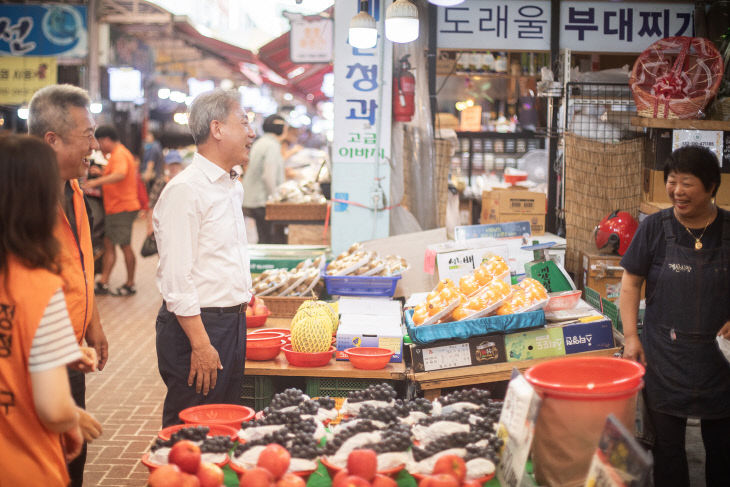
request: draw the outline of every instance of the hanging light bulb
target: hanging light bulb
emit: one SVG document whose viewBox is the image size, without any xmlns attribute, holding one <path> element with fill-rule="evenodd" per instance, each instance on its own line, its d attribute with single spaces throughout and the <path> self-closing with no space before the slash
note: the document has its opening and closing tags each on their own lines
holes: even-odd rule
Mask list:
<svg viewBox="0 0 730 487">
<path fill-rule="evenodd" d="M 367 12 L 367 0 L 361 0 L 360 5 L 360 11 L 351 19 L 348 32 L 350 45 L 357 48 L 361 49 L 374 48 L 377 42 L 377 31 L 375 19 Z"/>
<path fill-rule="evenodd" d="M 413 41 L 417 39 L 419 34 L 419 26 L 418 11 L 417 7 L 408 0 L 397 0 L 386 9 L 385 31 L 386 36 L 390 41 L 398 43 L 405 43 Z"/>
<path fill-rule="evenodd" d="M 428 0 L 429 2 L 430 3 L 439 6 L 447 7 L 454 6 L 460 4 L 464 2 L 464 0 Z"/>
</svg>

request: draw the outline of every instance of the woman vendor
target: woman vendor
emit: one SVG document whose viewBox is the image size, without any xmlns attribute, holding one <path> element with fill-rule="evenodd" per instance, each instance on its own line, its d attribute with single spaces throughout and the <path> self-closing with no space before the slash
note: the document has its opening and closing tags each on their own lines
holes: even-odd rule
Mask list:
<svg viewBox="0 0 730 487">
<path fill-rule="evenodd" d="M 654 484 L 658 486 L 689 486 L 688 464 L 685 449 L 685 430 L 688 417 L 700 418 L 702 438 L 706 452 L 705 473 L 707 486 L 726 486 L 730 480 L 730 365 L 719 349 L 717 337 L 730 338 L 730 213 L 713 204 L 721 179 L 717 157 L 710 151 L 697 145 L 675 150 L 668 159 L 664 169 L 665 188 L 673 206 L 649 216 L 641 224 L 621 262 L 625 270 L 621 283 L 620 310 L 625 334 L 624 357 L 646 365 L 644 397 L 647 405 L 649 421 L 655 433 L 654 454 Z M 637 318 L 642 284 L 646 279 L 646 311 L 641 339 L 637 332 Z"/>
</svg>

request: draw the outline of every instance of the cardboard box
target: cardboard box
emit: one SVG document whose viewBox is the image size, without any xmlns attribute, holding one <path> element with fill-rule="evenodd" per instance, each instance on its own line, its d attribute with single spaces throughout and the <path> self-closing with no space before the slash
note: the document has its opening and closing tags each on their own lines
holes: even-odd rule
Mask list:
<svg viewBox="0 0 730 487">
<path fill-rule="evenodd" d="M 583 290 L 588 287 L 598 292 L 602 298 L 606 298 L 614 302 L 618 300 L 620 293 L 623 269 L 620 265 L 621 256 L 592 253 L 581 251 L 580 256 L 580 265 L 579 288 Z M 643 285 L 640 298 L 644 299 L 645 285 Z"/>
<path fill-rule="evenodd" d="M 325 226 L 317 224 L 288 224 L 288 235 L 287 240 L 288 244 L 313 245 L 329 245 L 330 239 L 330 229 L 328 226 L 326 234 L 324 230 Z"/>
<path fill-rule="evenodd" d="M 427 372 L 451 368 L 498 363 L 506 361 L 505 346 L 505 336 L 500 334 L 472 337 L 466 340 L 446 340 L 428 345 L 420 345 L 412 344 L 410 348 L 413 372 Z"/>
<path fill-rule="evenodd" d="M 392 300 L 388 298 L 364 298 L 342 297 L 339 302 L 340 322 L 336 336 L 336 360 L 348 360 L 344 350 L 353 347 L 378 347 L 391 349 L 394 353 L 389 362 L 401 362 L 403 334 L 402 321 L 402 310 L 400 301 Z"/>
<path fill-rule="evenodd" d="M 566 354 L 571 354 L 590 351 L 613 348 L 614 342 L 611 320 L 607 318 L 597 321 L 564 325 L 560 327 L 563 333 Z"/>
<path fill-rule="evenodd" d="M 488 215 L 495 214 L 525 213 L 532 214 L 546 214 L 546 194 L 539 192 L 533 192 L 525 190 L 507 189 L 495 189 L 491 191 L 484 191 L 482 195 L 482 211 L 487 210 Z"/>
<path fill-rule="evenodd" d="M 481 224 L 492 223 L 503 223 L 519 221 L 529 221 L 531 233 L 534 236 L 545 235 L 545 228 L 546 214 L 508 213 L 496 215 L 490 213 L 485 221 L 485 215 L 483 211 L 480 221 Z M 489 221 L 495 217 L 498 221 Z"/>
<path fill-rule="evenodd" d="M 561 356 L 565 355 L 565 351 L 564 338 L 562 329 L 558 327 L 548 328 L 542 328 L 508 334 L 505 337 L 505 351 L 508 362 L 512 362 L 526 360 Z"/>
</svg>

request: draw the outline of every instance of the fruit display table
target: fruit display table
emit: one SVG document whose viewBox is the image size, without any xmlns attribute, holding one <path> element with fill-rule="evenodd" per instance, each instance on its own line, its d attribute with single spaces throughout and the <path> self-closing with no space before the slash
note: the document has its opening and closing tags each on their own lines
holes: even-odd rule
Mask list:
<svg viewBox="0 0 730 487">
<path fill-rule="evenodd" d="M 538 359 L 483 365 L 478 365 L 442 370 L 417 373 L 409 372 L 408 376 L 409 380 L 414 381 L 423 392 L 426 399 L 432 400 L 441 395 L 441 388 L 463 386 L 485 383 L 510 380 L 514 367 L 523 372 L 534 365 L 549 360 L 559 359 L 561 357 L 548 357 Z M 569 356 L 611 356 L 620 351 L 620 346 L 608 349 L 578 353 Z"/>
<path fill-rule="evenodd" d="M 274 360 L 264 361 L 255 361 L 247 360 L 245 367 L 246 375 L 265 376 L 315 377 L 348 378 L 395 380 L 403 380 L 407 377 L 405 363 L 388 363 L 384 369 L 374 370 L 363 370 L 354 368 L 348 361 L 337 361 L 332 359 L 327 366 L 319 367 L 304 367 L 290 366 L 283 354 L 279 354 Z"/>
</svg>

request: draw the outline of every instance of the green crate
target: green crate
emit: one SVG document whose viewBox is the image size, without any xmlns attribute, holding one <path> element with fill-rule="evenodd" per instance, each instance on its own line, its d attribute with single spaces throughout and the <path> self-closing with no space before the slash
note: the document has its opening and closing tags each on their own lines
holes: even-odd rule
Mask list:
<svg viewBox="0 0 730 487">
<path fill-rule="evenodd" d="M 321 397 L 325 396 L 334 397 L 346 397 L 350 391 L 361 390 L 373 385 L 383 383 L 387 383 L 396 388 L 395 381 L 379 379 L 365 379 L 343 378 L 306 378 L 306 394 L 311 397 Z"/>
<path fill-rule="evenodd" d="M 243 405 L 252 408 L 258 412 L 269 405 L 274 394 L 274 389 L 271 377 L 265 376 L 251 376 L 245 375 L 243 384 L 241 397 Z"/>
<path fill-rule="evenodd" d="M 601 301 L 602 302 L 603 314 L 611 320 L 613 325 L 619 332 L 623 333 L 623 327 L 618 306 L 613 302 L 606 298 L 602 298 Z"/>
<path fill-rule="evenodd" d="M 586 302 L 587 302 L 598 311 L 601 312 L 603 311 L 602 306 L 601 297 L 599 293 L 593 289 L 589 287 L 585 287 L 584 292 L 584 298 Z"/>
</svg>

